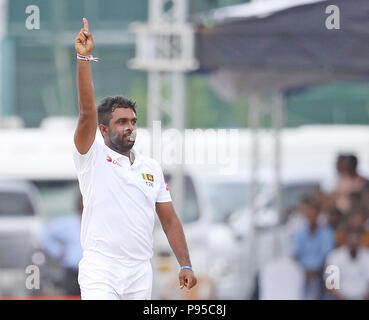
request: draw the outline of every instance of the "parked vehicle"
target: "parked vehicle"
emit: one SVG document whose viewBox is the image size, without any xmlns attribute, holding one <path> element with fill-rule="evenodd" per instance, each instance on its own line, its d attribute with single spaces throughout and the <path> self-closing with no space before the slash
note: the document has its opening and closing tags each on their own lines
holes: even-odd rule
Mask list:
<svg viewBox="0 0 369 320">
<path fill-rule="evenodd" d="M 31 294 L 25 285 L 26 271 L 26 267 L 32 263 L 32 255 L 36 248 L 37 236 L 42 224 L 39 214 L 39 210 L 40 200 L 37 188 L 30 183 L 25 181 L 7 180 L 0 180 L 0 296 L 23 296 Z"/>
<path fill-rule="evenodd" d="M 201 292 L 191 293 L 191 298 L 209 299 L 214 298 L 237 299 L 241 294 L 241 285 L 237 277 L 238 273 L 241 244 L 235 237 L 227 221 L 232 212 L 248 205 L 250 194 L 249 178 L 246 174 L 228 175 L 221 175 L 214 173 L 206 173 L 188 169 L 185 176 L 185 197 L 183 213 L 178 212 L 182 221 L 194 269 L 201 285 Z M 162 229 L 158 225 L 154 232 L 154 252 L 153 265 L 155 270 L 154 274 L 153 299 L 165 299 L 186 298 L 186 296 L 180 296 L 177 279 L 179 266 Z M 167 181 L 170 187 L 171 175 L 166 174 Z"/>
</svg>

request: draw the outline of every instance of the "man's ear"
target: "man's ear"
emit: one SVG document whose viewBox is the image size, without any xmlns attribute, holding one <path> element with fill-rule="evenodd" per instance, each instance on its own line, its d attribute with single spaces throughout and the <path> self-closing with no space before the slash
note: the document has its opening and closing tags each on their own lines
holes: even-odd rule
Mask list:
<svg viewBox="0 0 369 320">
<path fill-rule="evenodd" d="M 99 124 L 99 128 L 101 133 L 104 139 L 108 134 L 108 127 L 103 124 Z"/>
</svg>

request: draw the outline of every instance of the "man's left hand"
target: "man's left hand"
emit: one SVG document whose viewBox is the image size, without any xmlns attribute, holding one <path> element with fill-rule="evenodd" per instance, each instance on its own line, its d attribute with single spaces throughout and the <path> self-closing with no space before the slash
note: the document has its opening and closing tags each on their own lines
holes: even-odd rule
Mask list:
<svg viewBox="0 0 369 320">
<path fill-rule="evenodd" d="M 179 275 L 180 289 L 182 289 L 185 287 L 187 288 L 187 292 L 188 291 L 197 284 L 197 280 L 192 270 L 188 269 L 184 269 L 180 271 Z"/>
</svg>

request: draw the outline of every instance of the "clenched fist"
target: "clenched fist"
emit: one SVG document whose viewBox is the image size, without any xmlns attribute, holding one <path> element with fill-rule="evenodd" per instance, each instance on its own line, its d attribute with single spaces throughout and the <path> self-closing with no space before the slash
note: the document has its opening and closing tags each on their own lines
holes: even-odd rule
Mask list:
<svg viewBox="0 0 369 320">
<path fill-rule="evenodd" d="M 86 18 L 83 18 L 84 27 L 81 29 L 75 40 L 75 48 L 78 54 L 84 56 L 90 56 L 93 49 L 93 38 L 89 30 L 88 22 Z"/>
<path fill-rule="evenodd" d="M 193 287 L 196 285 L 197 281 L 197 279 L 194 274 L 192 270 L 184 269 L 180 271 L 179 275 L 180 289 L 182 289 L 185 287 L 187 288 L 187 292 Z"/>
</svg>

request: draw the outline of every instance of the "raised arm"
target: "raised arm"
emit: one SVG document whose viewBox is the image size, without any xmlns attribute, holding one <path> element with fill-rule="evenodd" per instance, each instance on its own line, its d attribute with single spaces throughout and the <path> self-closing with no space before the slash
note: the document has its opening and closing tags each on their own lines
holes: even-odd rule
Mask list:
<svg viewBox="0 0 369 320">
<path fill-rule="evenodd" d="M 77 59 L 77 78 L 79 102 L 79 115 L 78 124 L 74 136 L 74 140 L 76 147 L 81 154 L 87 153 L 94 141 L 97 128 L 97 112 L 94 97 L 94 89 L 90 61 L 85 61 Z M 84 56 L 90 56 L 93 48 L 93 39 L 89 30 L 87 18 L 83 18 L 84 27 L 80 31 L 75 40 L 75 47 L 77 54 Z"/>
</svg>

